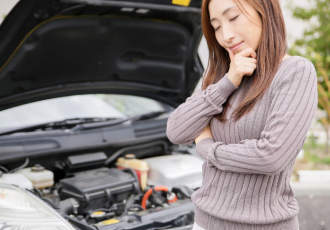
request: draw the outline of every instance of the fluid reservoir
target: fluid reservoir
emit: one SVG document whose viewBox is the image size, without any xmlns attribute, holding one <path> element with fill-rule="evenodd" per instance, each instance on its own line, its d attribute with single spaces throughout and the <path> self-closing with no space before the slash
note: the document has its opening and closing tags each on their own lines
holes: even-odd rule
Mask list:
<svg viewBox="0 0 330 230">
<path fill-rule="evenodd" d="M 149 168 L 147 162 L 143 161 L 144 160 L 135 159 L 135 155 L 133 154 L 128 154 L 124 157 L 118 158 L 117 162 L 116 163 L 118 169 L 130 168 L 133 169 L 136 173 L 138 177 L 142 191 L 144 191 L 145 190 L 147 186 L 148 172 Z"/>
<path fill-rule="evenodd" d="M 54 183 L 54 175 L 52 171 L 47 170 L 42 166 L 38 164 L 35 165 L 35 166 L 28 168 L 21 169 L 15 172 L 15 174 L 22 174 L 24 175 L 32 182 L 33 186 L 39 189 L 52 186 Z"/>
<path fill-rule="evenodd" d="M 0 183 L 13 184 L 18 186 L 23 189 L 33 189 L 33 186 L 31 181 L 25 176 L 21 174 L 3 174 L 0 178 Z"/>
</svg>

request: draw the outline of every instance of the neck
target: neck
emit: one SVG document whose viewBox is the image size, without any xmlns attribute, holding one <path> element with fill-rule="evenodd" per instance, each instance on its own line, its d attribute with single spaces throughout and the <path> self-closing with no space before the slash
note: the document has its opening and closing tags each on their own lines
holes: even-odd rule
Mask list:
<svg viewBox="0 0 330 230">
<path fill-rule="evenodd" d="M 282 59 L 283 60 L 284 60 L 290 57 L 291 56 L 287 54 L 286 53 Z"/>
</svg>

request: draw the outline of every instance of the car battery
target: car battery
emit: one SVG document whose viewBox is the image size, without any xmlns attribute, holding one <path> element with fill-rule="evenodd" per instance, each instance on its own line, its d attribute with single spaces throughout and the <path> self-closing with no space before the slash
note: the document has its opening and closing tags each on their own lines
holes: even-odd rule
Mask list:
<svg viewBox="0 0 330 230">
<path fill-rule="evenodd" d="M 139 193 L 140 189 L 139 182 L 135 173 L 132 169 L 119 170 L 115 168 L 107 168 L 103 168 L 76 173 L 73 177 L 60 180 L 60 187 L 58 191 L 61 200 L 71 198 L 75 198 L 79 203 L 79 208 L 78 212 L 81 214 L 86 213 L 90 210 L 101 208 L 108 207 L 115 203 L 119 203 L 128 198 L 129 195 Z"/>
</svg>

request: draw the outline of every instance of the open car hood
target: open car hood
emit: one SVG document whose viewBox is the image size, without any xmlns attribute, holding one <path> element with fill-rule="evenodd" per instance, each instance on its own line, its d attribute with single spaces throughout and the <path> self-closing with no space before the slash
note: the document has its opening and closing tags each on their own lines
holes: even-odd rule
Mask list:
<svg viewBox="0 0 330 230">
<path fill-rule="evenodd" d="M 21 0 L 6 17 L 0 28 L 0 110 L 39 100 L 76 94 L 99 93 L 112 93 L 138 95 L 156 99 L 174 105 L 181 103 L 191 94 L 201 76 L 203 69 L 197 54 L 197 50 L 202 34 L 200 22 L 200 0 L 136 0 L 122 1 L 100 0 Z"/>
</svg>

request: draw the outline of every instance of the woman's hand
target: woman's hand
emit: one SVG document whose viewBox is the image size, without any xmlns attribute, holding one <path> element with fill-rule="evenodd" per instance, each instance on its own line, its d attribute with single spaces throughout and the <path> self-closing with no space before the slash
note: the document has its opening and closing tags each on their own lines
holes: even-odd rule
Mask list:
<svg viewBox="0 0 330 230">
<path fill-rule="evenodd" d="M 257 63 L 256 57 L 256 53 L 252 48 L 248 48 L 235 55 L 233 51 L 232 50 L 228 48 L 228 50 L 231 62 L 230 64 L 230 68 L 228 72 L 228 77 L 231 82 L 236 86 L 238 87 L 239 86 L 244 75 L 251 76 L 256 68 L 257 67 L 256 63 Z"/>
<path fill-rule="evenodd" d="M 213 136 L 211 132 L 210 126 L 209 125 L 205 127 L 201 133 L 195 140 L 196 145 L 197 145 L 199 141 L 205 138 L 213 138 Z"/>
</svg>

